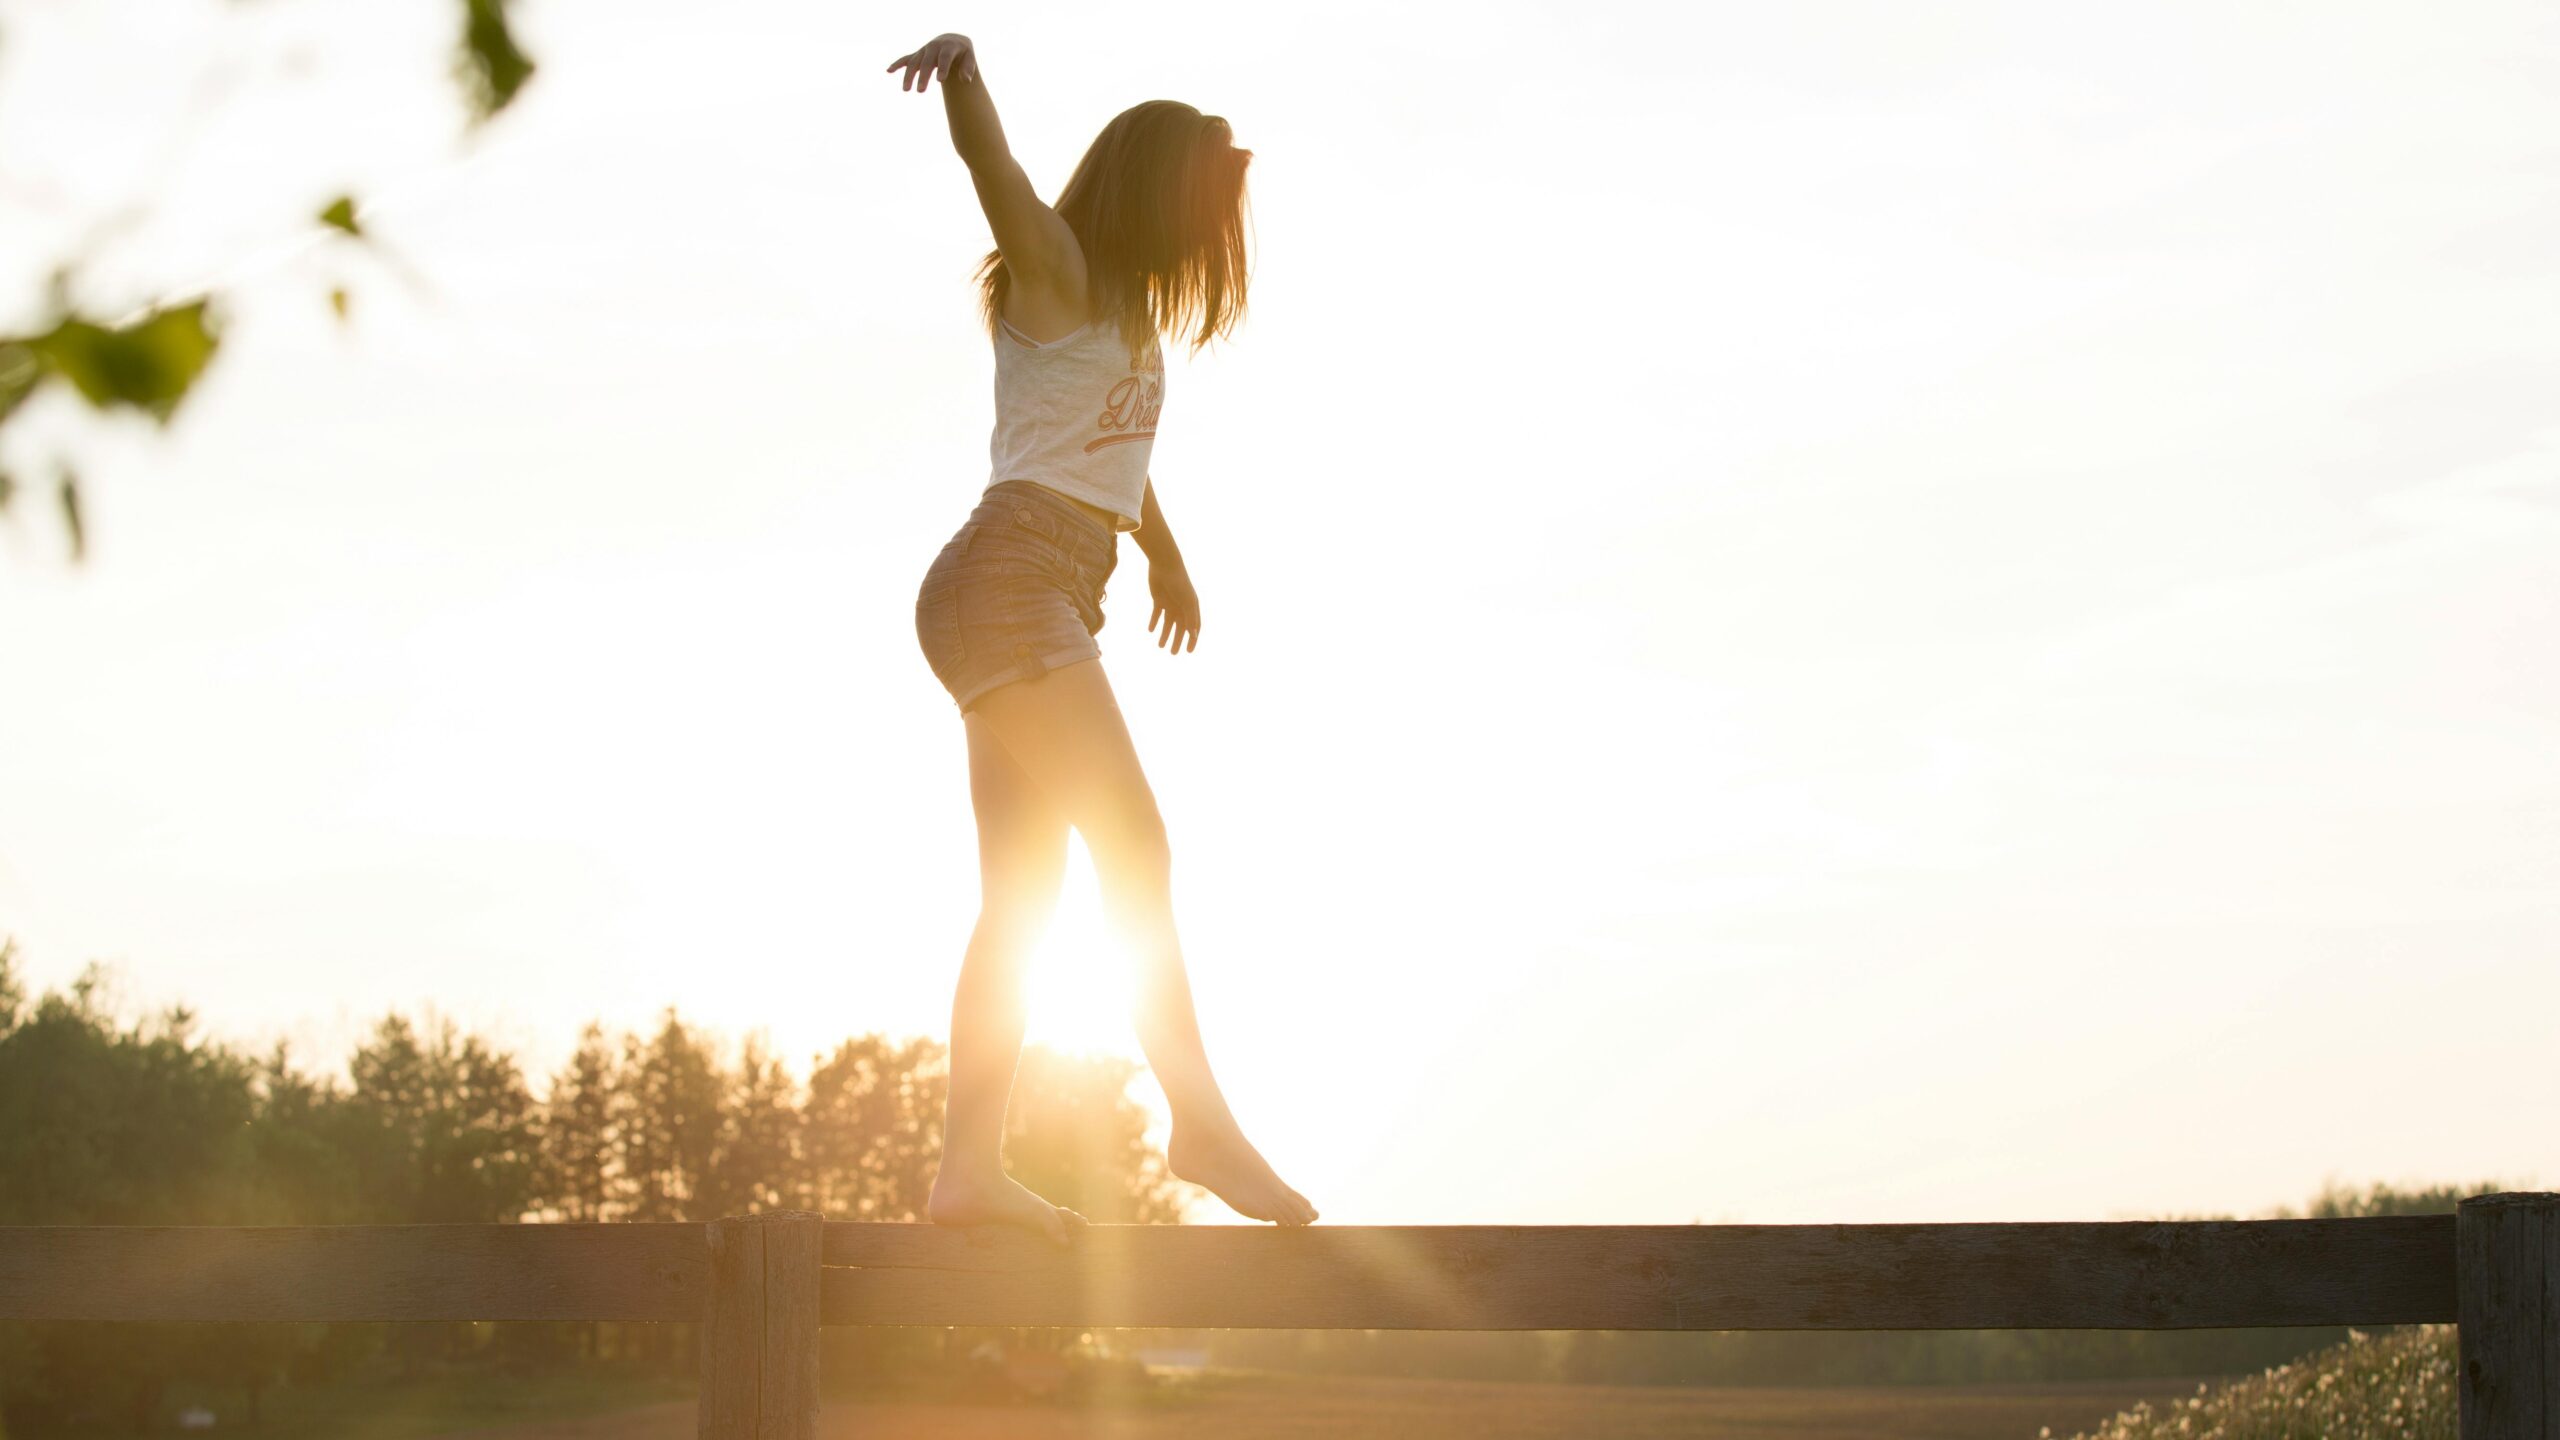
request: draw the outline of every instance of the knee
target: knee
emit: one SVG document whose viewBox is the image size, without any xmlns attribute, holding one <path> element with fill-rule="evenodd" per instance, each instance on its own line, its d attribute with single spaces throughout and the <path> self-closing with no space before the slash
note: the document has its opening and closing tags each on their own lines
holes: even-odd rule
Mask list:
<svg viewBox="0 0 2560 1440">
<path fill-rule="evenodd" d="M 1101 818 L 1085 836 L 1089 847 L 1093 849 L 1098 863 L 1105 864 L 1134 879 L 1154 879 L 1170 874 L 1170 847 L 1165 823 L 1151 793 L 1142 793 Z"/>
<path fill-rule="evenodd" d="M 1017 959 L 1037 941 L 1054 911 L 1057 887 L 989 889 L 983 894 L 976 929 L 977 948 L 993 950 L 1010 959 Z"/>
</svg>

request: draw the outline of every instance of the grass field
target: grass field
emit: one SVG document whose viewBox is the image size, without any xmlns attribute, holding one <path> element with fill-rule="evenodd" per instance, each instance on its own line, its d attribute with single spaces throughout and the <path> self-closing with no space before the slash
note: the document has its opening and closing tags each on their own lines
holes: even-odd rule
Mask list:
<svg viewBox="0 0 2560 1440">
<path fill-rule="evenodd" d="M 2455 1375 L 2459 1360 L 2455 1327 L 2436 1325 L 2406 1329 L 2376 1337 L 2362 1335 L 2289 1364 L 2227 1383 L 2169 1406 L 2143 1405 L 2091 1433 L 2083 1440 L 2178 1440 L 2203 1434 L 2231 1440 L 2282 1440 L 2312 1434 L 2327 1440 L 2454 1440 L 2459 1425 Z"/>
<path fill-rule="evenodd" d="M 897 1400 L 829 1402 L 822 1413 L 821 1440 L 1167 1440 L 1208 1435 L 1234 1440 L 1668 1440 L 2033 1440 L 2045 1426 L 2058 1436 L 2090 1429 L 2142 1398 L 2160 1402 L 2195 1391 L 2195 1382 L 2170 1380 L 1968 1386 L 1801 1389 L 1618 1387 L 1261 1375 L 1221 1378 L 1189 1394 L 1134 1410 L 955 1404 Z M 669 1404 L 582 1419 L 464 1432 L 470 1440 L 690 1440 L 696 1429 L 691 1404 Z"/>
</svg>

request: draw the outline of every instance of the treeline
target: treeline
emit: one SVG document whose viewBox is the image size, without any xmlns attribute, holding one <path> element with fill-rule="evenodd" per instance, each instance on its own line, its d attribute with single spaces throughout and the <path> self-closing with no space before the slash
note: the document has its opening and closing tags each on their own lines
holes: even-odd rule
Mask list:
<svg viewBox="0 0 2560 1440">
<path fill-rule="evenodd" d="M 592 1023 L 559 1073 L 536 1079 L 504 1049 L 444 1022 L 385 1016 L 346 1059 L 343 1078 L 303 1067 L 281 1047 L 255 1056 L 200 1034 L 183 1008 L 132 1021 L 116 1016 L 94 967 L 66 990 L 29 997 L 10 948 L 0 944 L 0 1224 L 310 1224 L 639 1220 L 700 1221 L 761 1208 L 810 1208 L 843 1219 L 919 1219 L 937 1160 L 946 1065 L 939 1043 L 869 1034 L 846 1040 L 797 1073 L 755 1037 L 729 1046 L 670 1011 L 645 1033 L 612 1033 Z M 276 1383 L 460 1363 L 539 1367 L 596 1362 L 679 1376 L 694 1373 L 689 1325 L 79 1325 L 0 1325 L 0 1416 L 20 1428 L 108 1421 L 146 1427 L 172 1387 L 218 1388 L 255 1414 L 263 1390 Z M 1067 1058 L 1035 1050 L 1025 1057 L 1009 1122 L 1008 1163 L 1022 1181 L 1102 1222 L 1145 1223 L 1178 1219 L 1185 1193 L 1146 1138 L 1147 1112 L 1126 1093 L 1136 1067 L 1125 1060 Z M 841 1367 L 861 1362 L 860 1346 L 835 1348 Z"/>
<path fill-rule="evenodd" d="M 641 1220 L 700 1221 L 759 1208 L 810 1208 L 843 1219 L 918 1219 L 937 1159 L 945 1064 L 936 1042 L 859 1035 L 795 1071 L 754 1037 L 731 1046 L 669 1011 L 648 1031 L 618 1034 L 590 1024 L 558 1073 L 534 1078 L 505 1050 L 445 1023 L 385 1016 L 335 1073 L 307 1070 L 281 1049 L 253 1055 L 199 1035 L 183 1009 L 133 1021 L 115 1016 L 94 969 L 66 990 L 29 998 L 6 945 L 0 943 L 0 1224 L 293 1224 Z M 1830 1385 L 2198 1375 L 2251 1371 L 2345 1337 L 2341 1329 L 2161 1332 L 1552 1333 L 1214 1332 L 1203 1339 L 1214 1365 L 1324 1373 L 1633 1384 Z M 268 1387 L 480 1365 L 535 1372 L 595 1366 L 682 1379 L 696 1373 L 690 1325 L 0 1325 L 0 1422 L 20 1434 L 106 1421 L 145 1429 L 174 1389 L 232 1397 L 252 1417 Z M 1147 1113 L 1127 1095 L 1132 1063 L 1027 1054 L 1009 1113 L 1008 1164 L 1031 1187 L 1102 1222 L 1172 1222 L 1188 1195 L 1146 1139 Z M 1063 1348 L 1069 1335 L 847 1328 L 824 1332 L 829 1386 L 946 1374 L 990 1338 L 1010 1347 Z M 2482 1186 L 2325 1191 L 2306 1210 L 2317 1216 L 2443 1212 Z M 1164 1340 L 1125 1336 L 1123 1349 Z"/>
<path fill-rule="evenodd" d="M 2346 1327 L 2163 1331 L 1574 1332 L 1489 1334 L 1391 1332 L 1217 1332 L 1208 1340 L 1212 1361 L 1218 1365 L 1310 1373 L 1622 1384 L 1805 1386 L 1964 1383 L 2223 1375 L 2255 1371 L 2347 1339 Z M 2493 1181 L 2468 1186 L 2324 1188 L 2303 1211 L 2278 1210 L 2272 1218 L 2451 1213 L 2463 1196 L 2508 1188 Z"/>
</svg>

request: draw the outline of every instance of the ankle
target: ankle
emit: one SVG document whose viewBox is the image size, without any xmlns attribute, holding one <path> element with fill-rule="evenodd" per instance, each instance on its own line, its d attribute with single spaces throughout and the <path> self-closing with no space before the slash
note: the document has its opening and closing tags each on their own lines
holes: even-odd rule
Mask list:
<svg viewBox="0 0 2560 1440">
<path fill-rule="evenodd" d="M 1232 1114 L 1222 1105 L 1215 1107 L 1193 1107 L 1176 1109 L 1171 1123 L 1169 1139 L 1178 1139 L 1194 1143 L 1216 1144 L 1232 1138 L 1241 1138 L 1241 1127 Z"/>
<path fill-rule="evenodd" d="M 946 1155 L 938 1166 L 935 1185 L 948 1184 L 978 1188 L 997 1183 L 1006 1178 L 1000 1160 L 973 1160 Z"/>
</svg>

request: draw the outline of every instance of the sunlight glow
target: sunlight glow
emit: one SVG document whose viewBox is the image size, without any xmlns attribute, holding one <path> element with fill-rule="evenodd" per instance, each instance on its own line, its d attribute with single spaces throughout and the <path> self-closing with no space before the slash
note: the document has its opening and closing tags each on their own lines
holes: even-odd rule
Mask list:
<svg viewBox="0 0 2560 1440">
<path fill-rule="evenodd" d="M 1056 915 L 1035 955 L 1029 993 L 1028 1042 L 1077 1053 L 1105 1053 L 1141 1057 L 1133 1023 L 1134 968 L 1131 956 L 1111 934 L 1101 905 L 1090 861 L 1079 840 L 1071 840 L 1067 878 Z"/>
<path fill-rule="evenodd" d="M 1174 345 L 1151 474 L 1208 618 L 1195 654 L 1151 648 L 1146 560 L 1124 544 L 1098 641 L 1174 844 L 1177 916 L 1218 1079 L 1259 1146 L 1336 1223 L 1994 1220 L 2253 1211 L 2340 1180 L 2560 1179 L 2547 1059 L 2560 991 L 2560 438 L 2560 203 L 2545 138 L 2560 131 L 2549 0 L 2394 6 L 1577 6 L 1576 21 L 1646 37 L 1601 65 L 1557 64 L 1554 15 L 1523 5 L 1212 8 L 1139 0 L 1111 16 L 1003 2 L 968 20 L 1023 170 L 1051 195 L 1113 112 L 1154 95 L 1203 104 L 1255 152 L 1251 319 L 1196 360 Z M 92 248 L 80 282 L 117 306 L 236 276 L 220 369 L 174 423 L 81 442 L 91 556 L 75 569 L 41 498 L 0 524 L 0 921 L 37 989 L 110 961 L 136 1010 L 186 1002 L 210 1031 L 326 1064 L 387 1010 L 446 1013 L 552 1072 L 587 1021 L 643 1029 L 663 1011 L 806 1058 L 858 1033 L 943 1036 L 979 889 L 963 731 L 909 624 L 919 578 L 988 479 L 991 355 L 970 278 L 990 239 L 937 100 L 903 93 L 875 68 L 935 24 L 806 0 L 734 8 L 539 0 L 541 79 L 459 149 L 444 36 L 322 0 L 207 7 L 87 0 L 12 8 L 0 58 L 1 260 L 29 279 Z M 1029 983 L 1033 1043 L 1136 1057 L 1131 975 L 1079 846 Z M 51 427 L 91 421 L 42 397 L 20 408 L 0 470 L 49 478 Z M 1343 30 L 1402 62 L 1379 84 L 1328 84 Z M 2378 1055 L 2409 1075 L 2462 1072 L 2493 1105 L 2371 1081 Z M 364 202 L 367 246 L 309 241 L 335 193 Z M 209 125 L 194 97 L 267 66 L 299 80 L 249 86 Z M 155 221 L 99 249 L 94 220 L 156 195 Z"/>
</svg>

